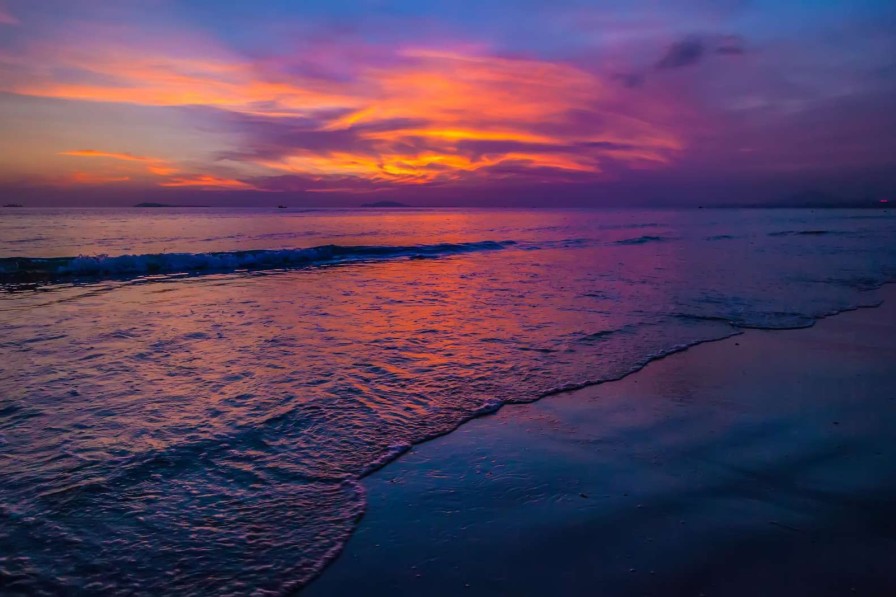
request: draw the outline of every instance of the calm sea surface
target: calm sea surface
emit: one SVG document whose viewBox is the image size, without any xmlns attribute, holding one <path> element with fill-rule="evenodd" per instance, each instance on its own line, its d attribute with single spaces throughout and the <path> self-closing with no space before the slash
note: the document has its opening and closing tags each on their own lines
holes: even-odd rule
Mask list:
<svg viewBox="0 0 896 597">
<path fill-rule="evenodd" d="M 732 335 L 744 327 L 784 328 L 807 326 L 821 316 L 878 302 L 876 287 L 896 279 L 896 215 L 886 210 L 556 210 L 410 210 L 96 209 L 72 210 L 2 209 L 0 224 L 0 592 L 238 594 L 280 592 L 304 584 L 338 552 L 365 508 L 360 478 L 411 446 L 507 402 L 531 401 L 553 390 L 617 378 L 660 356 L 696 343 Z"/>
</svg>

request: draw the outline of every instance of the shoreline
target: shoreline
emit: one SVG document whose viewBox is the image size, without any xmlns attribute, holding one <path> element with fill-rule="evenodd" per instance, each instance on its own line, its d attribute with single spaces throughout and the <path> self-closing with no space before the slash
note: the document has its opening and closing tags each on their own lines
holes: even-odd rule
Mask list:
<svg viewBox="0 0 896 597">
<path fill-rule="evenodd" d="M 619 378 L 549 392 L 531 401 L 501 404 L 493 411 L 472 417 L 453 430 L 415 445 L 361 477 L 360 481 L 369 495 L 364 516 L 340 555 L 326 565 L 304 591 L 311 594 L 334 594 L 351 588 L 363 575 L 366 583 L 377 580 L 371 578 L 370 550 L 371 545 L 379 546 L 388 540 L 395 555 L 411 556 L 421 551 L 421 545 L 416 544 L 411 529 L 386 531 L 384 525 L 389 519 L 388 508 L 399 508 L 398 501 L 409 500 L 415 504 L 432 501 L 431 472 L 436 468 L 463 488 L 475 491 L 464 498 L 475 511 L 478 502 L 489 497 L 475 494 L 480 487 L 470 479 L 463 463 L 463 450 L 472 450 L 470 457 L 487 459 L 489 434 L 494 434 L 497 425 L 510 443 L 530 442 L 534 445 L 550 444 L 559 440 L 550 437 L 551 429 L 538 428 L 524 433 L 511 427 L 525 427 L 530 424 L 535 411 L 550 410 L 563 404 L 588 402 L 599 411 L 606 406 L 594 405 L 595 396 L 607 393 L 613 385 L 629 387 L 656 376 L 655 370 L 680 368 L 713 352 L 730 353 L 759 336 L 763 344 L 776 344 L 781 331 L 799 335 L 825 328 L 819 335 L 829 334 L 828 328 L 843 326 L 827 323 L 840 321 L 851 314 L 872 312 L 879 308 L 896 313 L 896 285 L 887 284 L 875 292 L 885 300 L 875 305 L 865 305 L 823 316 L 808 327 L 784 330 L 764 330 L 737 328 L 731 336 L 681 348 L 653 359 L 637 369 Z M 444 581 L 425 586 L 416 580 L 430 575 L 418 571 L 409 576 L 399 559 L 378 561 L 379 580 L 386 584 L 390 592 L 431 590 L 447 586 Z M 439 544 L 434 557 L 465 558 L 448 546 Z M 421 513 L 426 524 L 435 524 L 436 512 Z M 785 522 L 775 521 L 767 524 L 785 530 L 793 526 Z M 576 453 L 578 465 L 585 465 L 588 459 Z M 590 494 L 582 490 L 580 500 L 588 503 Z M 467 582 L 454 588 L 470 590 Z M 503 446 L 491 446 L 498 452 L 507 449 Z M 525 467 L 525 458 L 513 465 Z M 456 573 L 462 574 L 464 566 L 458 564 Z M 729 369 L 737 368 L 738 362 L 727 364 Z M 471 443 L 469 436 L 476 436 L 477 442 Z M 486 519 L 470 520 L 471 525 Z M 547 486 L 557 485 L 547 480 Z M 524 452 L 532 452 L 530 445 Z M 443 532 L 451 532 L 449 525 Z"/>
<path fill-rule="evenodd" d="M 370 476 L 376 474 L 384 468 L 400 459 L 405 453 L 430 442 L 452 434 L 465 425 L 480 418 L 490 416 L 509 406 L 526 406 L 555 396 L 581 392 L 606 384 L 619 382 L 639 373 L 652 364 L 704 345 L 726 342 L 741 335 L 755 331 L 772 332 L 785 332 L 811 329 L 821 322 L 831 318 L 857 311 L 880 308 L 885 303 L 883 298 L 872 304 L 863 304 L 834 311 L 814 318 L 810 324 L 801 326 L 771 328 L 744 326 L 729 323 L 733 331 L 730 335 L 677 346 L 662 354 L 648 357 L 645 361 L 634 368 L 618 376 L 600 380 L 575 383 L 549 390 L 530 399 L 516 399 L 485 406 L 459 422 L 455 427 L 429 437 L 386 455 L 381 459 L 372 463 L 368 467 L 356 480 L 362 483 Z M 887 289 L 892 289 L 893 296 L 892 300 L 896 302 L 896 281 L 883 283 L 880 287 L 861 292 L 874 292 L 886 294 Z"/>
</svg>

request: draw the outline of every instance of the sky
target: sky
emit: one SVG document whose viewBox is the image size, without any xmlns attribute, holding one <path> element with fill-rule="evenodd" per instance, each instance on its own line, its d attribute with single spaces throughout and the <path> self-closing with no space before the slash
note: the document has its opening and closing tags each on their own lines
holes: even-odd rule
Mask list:
<svg viewBox="0 0 896 597">
<path fill-rule="evenodd" d="M 862 203 L 896 199 L 896 6 L 892 0 L 462 0 L 422 2 L 418 0 L 0 0 L 0 200 L 38 205 L 126 205 L 141 201 L 241 205 L 356 205 L 363 202 L 400 201 L 414 205 L 509 206 L 780 203 L 795 193 L 819 191 Z"/>
</svg>

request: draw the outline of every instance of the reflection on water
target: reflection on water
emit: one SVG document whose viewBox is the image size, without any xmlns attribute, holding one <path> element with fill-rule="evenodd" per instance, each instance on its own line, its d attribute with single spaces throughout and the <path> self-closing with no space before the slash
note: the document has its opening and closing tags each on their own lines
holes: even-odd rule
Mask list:
<svg viewBox="0 0 896 597">
<path fill-rule="evenodd" d="M 302 585 L 340 548 L 364 507 L 358 478 L 418 441 L 447 431 L 503 402 L 531 400 L 555 388 L 618 377 L 661 355 L 696 342 L 736 333 L 733 326 L 787 327 L 807 325 L 818 316 L 876 300 L 873 293 L 861 292 L 896 275 L 895 221 L 886 213 L 765 211 L 559 212 L 442 211 L 352 215 L 339 212 L 314 212 L 283 217 L 236 211 L 28 213 L 0 222 L 0 257 L 219 251 L 307 247 L 325 244 L 394 246 L 515 240 L 503 250 L 298 269 L 123 281 L 101 278 L 74 286 L 64 284 L 1 297 L 0 441 L 3 477 L 0 487 L 0 567 L 9 586 L 24 591 L 128 591 L 236 594 Z M 804 230 L 828 230 L 837 234 L 797 234 Z"/>
</svg>

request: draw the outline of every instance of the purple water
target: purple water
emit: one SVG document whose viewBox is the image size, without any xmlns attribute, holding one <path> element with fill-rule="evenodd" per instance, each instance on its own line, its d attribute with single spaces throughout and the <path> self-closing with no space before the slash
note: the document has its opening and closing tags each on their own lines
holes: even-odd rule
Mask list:
<svg viewBox="0 0 896 597">
<path fill-rule="evenodd" d="M 530 401 L 554 390 L 621 377 L 653 359 L 692 344 L 737 333 L 740 327 L 807 327 L 818 317 L 878 301 L 874 288 L 896 278 L 896 218 L 887 210 L 567 210 L 491 210 L 277 211 L 244 209 L 4 210 L 0 214 L 0 552 L 0 590 L 55 593 L 160 593 L 234 595 L 288 590 L 306 583 L 338 552 L 365 508 L 360 478 L 419 441 L 450 431 L 465 420 L 509 402 Z"/>
</svg>

